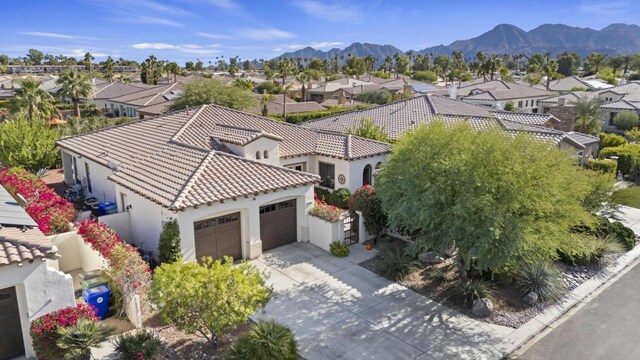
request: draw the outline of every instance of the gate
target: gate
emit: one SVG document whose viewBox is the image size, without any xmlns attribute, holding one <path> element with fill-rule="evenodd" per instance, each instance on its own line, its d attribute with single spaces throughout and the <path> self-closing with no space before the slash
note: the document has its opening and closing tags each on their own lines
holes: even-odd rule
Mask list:
<svg viewBox="0 0 640 360">
<path fill-rule="evenodd" d="M 359 238 L 358 235 L 359 231 L 358 227 L 359 219 L 359 215 L 355 212 L 353 213 L 349 212 L 347 216 L 345 216 L 343 220 L 344 224 L 344 241 L 349 245 L 355 244 L 359 242 Z"/>
</svg>

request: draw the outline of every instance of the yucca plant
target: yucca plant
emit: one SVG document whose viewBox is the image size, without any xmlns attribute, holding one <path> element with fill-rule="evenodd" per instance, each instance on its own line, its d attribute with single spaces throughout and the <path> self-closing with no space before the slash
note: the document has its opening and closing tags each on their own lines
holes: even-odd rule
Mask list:
<svg viewBox="0 0 640 360">
<path fill-rule="evenodd" d="M 542 302 L 555 301 L 561 297 L 565 289 L 565 286 L 559 269 L 554 265 L 550 263 L 537 263 L 535 264 L 525 264 L 519 272 L 516 278 L 516 282 L 519 292 L 524 296 L 531 292 L 536 293 Z"/>
<path fill-rule="evenodd" d="M 490 292 L 488 288 L 485 283 L 479 280 L 468 280 L 460 279 L 454 284 L 453 289 L 453 294 L 462 302 L 467 305 L 471 305 L 476 299 L 486 298 L 490 297 Z"/>
<path fill-rule="evenodd" d="M 91 347 L 100 347 L 101 343 L 107 340 L 108 337 L 113 334 L 114 330 L 103 323 L 92 320 L 80 319 L 76 325 L 69 327 L 62 327 L 58 329 L 59 338 L 57 344 L 59 348 L 65 350 L 65 359 L 91 359 Z"/>
<path fill-rule="evenodd" d="M 381 260 L 381 269 L 382 275 L 395 281 L 399 281 L 405 278 L 417 265 L 416 261 L 406 254 L 405 250 L 401 246 L 395 245 L 386 245 L 380 252 Z"/>
<path fill-rule="evenodd" d="M 142 330 L 135 332 L 120 335 L 113 341 L 116 352 L 120 355 L 120 359 L 125 360 L 153 359 L 157 357 L 160 351 L 161 342 L 157 335 L 153 331 L 146 329 L 142 329 Z"/>
<path fill-rule="evenodd" d="M 272 320 L 263 320 L 252 325 L 247 335 L 236 340 L 230 347 L 227 353 L 226 360 L 269 360 L 273 359 L 286 360 L 297 360 L 297 344 L 291 329 Z"/>
</svg>

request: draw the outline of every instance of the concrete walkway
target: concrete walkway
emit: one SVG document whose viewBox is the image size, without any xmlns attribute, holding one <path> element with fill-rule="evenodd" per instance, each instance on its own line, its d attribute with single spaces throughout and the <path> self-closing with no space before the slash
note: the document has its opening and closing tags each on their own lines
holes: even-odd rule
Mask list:
<svg viewBox="0 0 640 360">
<path fill-rule="evenodd" d="M 449 359 L 499 359 L 503 356 L 494 347 L 515 329 L 484 323 L 471 319 L 397 284 L 383 278 L 357 265 L 360 262 L 375 255 L 375 251 L 368 251 L 361 245 L 350 246 L 351 254 L 346 258 L 338 258 L 311 244 L 294 243 L 265 253 L 251 263 L 271 274 L 269 282 L 277 292 L 265 308 L 255 313 L 252 320 L 273 319 L 290 327 L 296 336 L 302 356 L 308 360 L 323 359 L 415 359 L 426 360 Z"/>
</svg>

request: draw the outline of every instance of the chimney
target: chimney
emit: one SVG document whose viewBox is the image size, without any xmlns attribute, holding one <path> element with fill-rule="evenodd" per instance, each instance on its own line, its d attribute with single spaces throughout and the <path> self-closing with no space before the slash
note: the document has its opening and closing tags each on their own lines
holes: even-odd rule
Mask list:
<svg viewBox="0 0 640 360">
<path fill-rule="evenodd" d="M 340 92 L 338 98 L 338 105 L 344 105 L 346 101 L 344 93 L 344 90 L 340 90 Z"/>
<path fill-rule="evenodd" d="M 457 99 L 457 89 L 456 85 L 452 83 L 449 88 L 448 90 L 448 94 L 451 99 Z"/>
<path fill-rule="evenodd" d="M 413 94 L 412 93 L 413 89 L 411 85 L 410 84 L 406 84 L 404 85 L 403 86 L 403 93 L 405 96 Z"/>
<path fill-rule="evenodd" d="M 564 106 L 566 101 L 566 98 L 562 97 L 559 97 L 557 101 L 558 106 Z"/>
</svg>

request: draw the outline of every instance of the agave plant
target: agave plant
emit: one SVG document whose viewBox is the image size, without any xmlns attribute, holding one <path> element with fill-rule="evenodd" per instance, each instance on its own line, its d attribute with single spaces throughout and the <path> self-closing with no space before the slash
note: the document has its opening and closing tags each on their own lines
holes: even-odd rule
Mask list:
<svg viewBox="0 0 640 360">
<path fill-rule="evenodd" d="M 558 300 L 562 295 L 565 289 L 564 283 L 560 271 L 555 265 L 548 263 L 538 263 L 536 264 L 525 264 L 517 276 L 516 283 L 521 294 L 524 296 L 531 292 L 536 293 L 542 302 Z"/>
<path fill-rule="evenodd" d="M 114 330 L 103 323 L 92 320 L 81 319 L 76 325 L 68 327 L 62 327 L 58 329 L 59 338 L 57 342 L 58 347 L 66 351 L 65 358 L 70 359 L 91 359 L 91 347 L 100 347 L 101 343 L 107 340 L 108 337 L 112 335 Z"/>
</svg>

